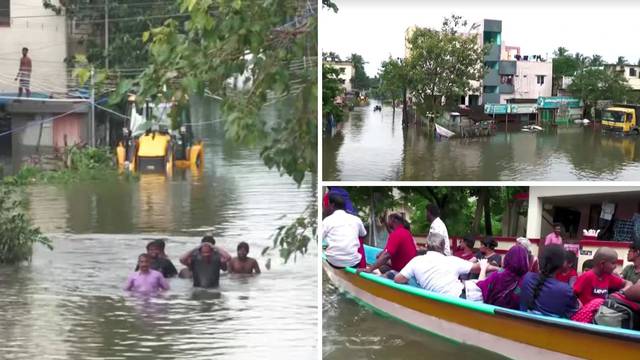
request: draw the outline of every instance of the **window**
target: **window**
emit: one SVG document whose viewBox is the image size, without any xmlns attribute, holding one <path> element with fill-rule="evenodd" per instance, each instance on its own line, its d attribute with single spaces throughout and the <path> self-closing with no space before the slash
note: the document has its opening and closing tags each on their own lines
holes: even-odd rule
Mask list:
<svg viewBox="0 0 640 360">
<path fill-rule="evenodd" d="M 501 75 L 501 84 L 506 84 L 513 85 L 513 75 Z"/>
<path fill-rule="evenodd" d="M 537 75 L 536 78 L 537 84 L 542 85 L 544 84 L 545 76 L 546 75 Z"/>
<path fill-rule="evenodd" d="M 636 76 L 637 71 L 636 70 L 635 68 L 630 68 L 629 71 L 629 76 Z"/>
<path fill-rule="evenodd" d="M 0 0 L 0 26 L 9 26 L 10 24 L 10 0 Z"/>
</svg>

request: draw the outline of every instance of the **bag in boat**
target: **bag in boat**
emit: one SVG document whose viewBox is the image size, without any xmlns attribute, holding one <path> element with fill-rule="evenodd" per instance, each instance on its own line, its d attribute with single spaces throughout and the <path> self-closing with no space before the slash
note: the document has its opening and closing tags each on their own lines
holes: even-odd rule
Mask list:
<svg viewBox="0 0 640 360">
<path fill-rule="evenodd" d="M 629 329 L 640 330 L 640 304 L 627 300 L 623 295 L 616 293 L 610 296 L 599 308 L 594 318 L 594 323 L 600 325 Z"/>
</svg>

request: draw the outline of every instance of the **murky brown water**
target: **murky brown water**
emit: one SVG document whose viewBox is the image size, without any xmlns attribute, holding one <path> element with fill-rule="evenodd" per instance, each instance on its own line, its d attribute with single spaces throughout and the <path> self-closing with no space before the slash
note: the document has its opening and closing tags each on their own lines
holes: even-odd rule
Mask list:
<svg viewBox="0 0 640 360">
<path fill-rule="evenodd" d="M 463 345 L 439 336 L 433 335 L 394 319 L 380 315 L 358 303 L 345 293 L 341 293 L 330 281 L 328 277 L 323 272 L 323 309 L 322 313 L 323 329 L 323 359 L 352 359 L 356 360 L 373 359 L 415 359 L 419 358 L 460 360 L 465 359 L 505 359 L 505 357 L 483 349 L 471 346 Z"/>
<path fill-rule="evenodd" d="M 125 182 L 116 180 L 56 186 L 33 186 L 26 190 L 30 216 L 54 241 L 53 252 L 37 245 L 32 263 L 16 267 L 0 266 L 0 358 L 23 359 L 46 358 L 68 359 L 181 358 L 201 359 L 220 358 L 249 359 L 271 358 L 284 359 L 311 359 L 317 355 L 317 249 L 312 247 L 309 254 L 285 265 L 276 251 L 260 256 L 261 249 L 271 244 L 270 237 L 279 225 L 286 224 L 303 212 L 309 202 L 314 201 L 313 182 L 308 179 L 300 188 L 291 180 L 265 168 L 256 152 L 223 140 L 221 123 L 202 125 L 197 131 L 205 140 L 205 166 L 202 174 L 176 173 L 171 179 L 154 175 L 142 175 L 139 182 Z M 234 253 L 237 242 L 246 241 L 251 245 L 250 255 L 257 258 L 264 272 L 259 277 L 247 278 L 222 275 L 220 288 L 215 291 L 194 291 L 189 280 L 170 279 L 171 290 L 160 298 L 138 299 L 120 290 L 148 240 L 158 237 L 167 238 L 166 252 L 179 269 L 178 257 L 196 245 L 205 231 L 213 231 L 219 245 Z M 271 258 L 271 270 L 265 270 L 265 262 Z"/>
<path fill-rule="evenodd" d="M 356 108 L 338 132 L 332 136 L 325 135 L 323 141 L 323 180 L 359 180 L 380 181 L 403 180 L 498 180 L 502 181 L 515 180 L 636 180 L 640 174 L 640 138 L 634 137 L 621 138 L 601 133 L 600 128 L 573 124 L 549 128 L 537 133 L 522 132 L 517 124 L 510 123 L 507 128 L 500 126 L 495 136 L 486 138 L 437 140 L 423 128 L 412 126 L 403 130 L 401 122 L 401 110 L 397 110 L 394 119 L 391 107 L 384 107 L 382 112 L 373 112 L 373 106 L 377 104 L 373 101 L 369 107 Z"/>
</svg>

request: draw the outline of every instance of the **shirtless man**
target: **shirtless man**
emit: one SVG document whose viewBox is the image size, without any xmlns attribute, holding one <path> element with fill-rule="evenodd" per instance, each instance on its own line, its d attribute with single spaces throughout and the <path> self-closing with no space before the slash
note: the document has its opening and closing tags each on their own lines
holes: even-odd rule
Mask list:
<svg viewBox="0 0 640 360">
<path fill-rule="evenodd" d="M 30 97 L 31 93 L 30 88 L 30 78 L 32 70 L 32 66 L 31 59 L 27 56 L 28 48 L 24 47 L 22 49 L 22 57 L 20 60 L 19 70 L 16 76 L 15 81 L 19 81 L 18 97 L 22 97 L 23 88 L 26 93 L 26 97 Z"/>
<path fill-rule="evenodd" d="M 240 242 L 237 247 L 237 257 L 231 259 L 228 265 L 229 273 L 250 274 L 261 274 L 260 268 L 258 262 L 254 259 L 247 256 L 249 252 L 249 245 L 245 242 Z"/>
</svg>

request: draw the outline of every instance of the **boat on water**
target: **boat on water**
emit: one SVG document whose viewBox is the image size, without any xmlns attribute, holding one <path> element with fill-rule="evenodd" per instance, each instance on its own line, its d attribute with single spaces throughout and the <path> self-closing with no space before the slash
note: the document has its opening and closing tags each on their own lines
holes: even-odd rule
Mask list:
<svg viewBox="0 0 640 360">
<path fill-rule="evenodd" d="M 455 135 L 455 133 L 447 129 L 440 125 L 436 124 L 435 125 L 436 134 L 441 137 L 448 138 L 449 138 Z"/>
<path fill-rule="evenodd" d="M 427 331 L 454 341 L 480 347 L 516 359 L 625 359 L 640 359 L 640 332 L 631 330 L 574 322 L 569 320 L 538 315 L 494 306 L 439 294 L 408 285 L 398 284 L 390 280 L 373 274 L 363 273 L 357 274 L 354 268 L 335 269 L 324 260 L 323 266 L 329 278 L 340 290 L 348 293 L 361 303 L 371 307 L 376 311 L 400 320 Z M 381 249 L 365 245 L 367 263 L 373 263 Z"/>
</svg>

